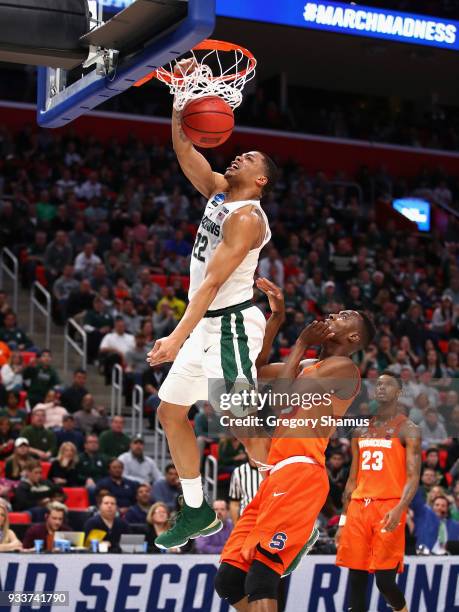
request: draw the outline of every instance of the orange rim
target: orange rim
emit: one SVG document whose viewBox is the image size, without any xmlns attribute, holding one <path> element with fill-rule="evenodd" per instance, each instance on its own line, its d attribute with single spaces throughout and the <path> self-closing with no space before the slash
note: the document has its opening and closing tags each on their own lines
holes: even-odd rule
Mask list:
<svg viewBox="0 0 459 612">
<path fill-rule="evenodd" d="M 193 51 L 200 50 L 213 50 L 229 52 L 232 51 L 240 51 L 248 59 L 249 63 L 247 67 L 235 73 L 213 77 L 211 81 L 231 81 L 243 77 L 254 69 L 257 63 L 253 54 L 247 49 L 236 44 L 213 39 L 205 39 L 193 48 Z M 158 72 L 161 71 L 161 80 L 171 84 L 174 73 L 164 68 L 159 68 L 145 76 L 133 85 L 139 87 L 153 78 L 158 78 Z"/>
</svg>

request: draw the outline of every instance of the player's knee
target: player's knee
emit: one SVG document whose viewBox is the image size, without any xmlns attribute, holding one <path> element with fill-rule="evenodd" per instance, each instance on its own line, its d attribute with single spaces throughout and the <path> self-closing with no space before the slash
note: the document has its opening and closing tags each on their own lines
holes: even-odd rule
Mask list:
<svg viewBox="0 0 459 612">
<path fill-rule="evenodd" d="M 214 586 L 219 597 L 227 601 L 231 605 L 233 605 L 245 598 L 245 588 L 246 572 L 230 564 L 223 562 L 220 566 L 215 577 Z"/>
<path fill-rule="evenodd" d="M 248 601 L 251 602 L 263 599 L 273 599 L 277 600 L 280 579 L 280 575 L 276 572 L 260 561 L 255 560 L 252 564 L 247 574 L 245 582 L 245 591 L 248 597 Z"/>
<path fill-rule="evenodd" d="M 161 402 L 157 410 L 157 416 L 163 428 L 165 429 L 171 426 L 184 418 L 188 413 L 188 408 L 171 405 L 166 402 Z"/>
</svg>

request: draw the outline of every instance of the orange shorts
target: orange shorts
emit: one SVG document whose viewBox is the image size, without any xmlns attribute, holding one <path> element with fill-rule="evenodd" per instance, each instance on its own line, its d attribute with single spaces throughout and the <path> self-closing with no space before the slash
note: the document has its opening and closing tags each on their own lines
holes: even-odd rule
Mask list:
<svg viewBox="0 0 459 612">
<path fill-rule="evenodd" d="M 399 573 L 403 571 L 403 567 L 405 544 L 405 530 L 406 514 L 402 516 L 401 524 L 392 532 L 381 532 L 381 521 L 387 512 L 394 508 L 399 501 L 398 499 L 386 500 L 371 500 L 369 504 L 362 499 L 351 499 L 346 514 L 346 524 L 342 527 L 337 554 L 336 564 L 347 568 L 372 572 L 379 570 L 393 569 L 397 567 Z"/>
<path fill-rule="evenodd" d="M 228 563 L 248 572 L 250 565 L 242 558 L 241 551 L 243 547 L 258 546 L 255 558 L 282 575 L 301 551 L 310 537 L 317 517 L 327 498 L 329 486 L 326 470 L 322 466 L 306 463 L 292 463 L 281 468 L 268 476 L 262 483 L 256 496 L 247 507 L 232 532 L 222 552 L 220 561 Z"/>
</svg>

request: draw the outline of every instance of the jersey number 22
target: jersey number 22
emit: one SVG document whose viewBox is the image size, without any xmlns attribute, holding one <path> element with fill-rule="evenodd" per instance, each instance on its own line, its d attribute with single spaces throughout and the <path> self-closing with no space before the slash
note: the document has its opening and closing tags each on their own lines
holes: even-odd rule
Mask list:
<svg viewBox="0 0 459 612">
<path fill-rule="evenodd" d="M 194 244 L 193 251 L 193 257 L 197 258 L 200 261 L 204 262 L 206 258 L 202 255 L 206 249 L 208 244 L 208 240 L 207 236 L 198 233 Z"/>
</svg>

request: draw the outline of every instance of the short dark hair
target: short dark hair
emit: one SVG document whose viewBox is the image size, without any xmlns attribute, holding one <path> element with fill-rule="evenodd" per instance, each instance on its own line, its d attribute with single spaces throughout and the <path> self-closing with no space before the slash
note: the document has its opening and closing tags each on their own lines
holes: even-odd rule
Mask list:
<svg viewBox="0 0 459 612">
<path fill-rule="evenodd" d="M 278 169 L 274 161 L 265 153 L 261 152 L 261 155 L 263 159 L 267 181 L 262 190 L 262 194 L 263 196 L 270 192 L 274 187 L 277 181 L 278 175 L 279 174 Z"/>
<path fill-rule="evenodd" d="M 376 328 L 371 318 L 363 311 L 358 311 L 362 321 L 362 348 L 366 349 L 373 340 L 375 336 L 376 332 Z"/>
<path fill-rule="evenodd" d="M 447 497 L 448 496 L 446 496 L 442 494 L 438 494 L 440 495 L 436 495 L 433 499 L 431 503 L 432 503 L 432 506 L 438 499 L 442 499 L 446 501 L 449 508 L 450 504 L 450 503 Z"/>
<path fill-rule="evenodd" d="M 169 472 L 172 469 L 176 470 L 176 468 L 174 464 L 172 463 L 170 463 L 165 466 L 165 473 Z"/>
<path fill-rule="evenodd" d="M 107 497 L 112 498 L 115 502 L 117 506 L 117 500 L 115 496 L 111 493 L 105 493 L 100 496 L 100 503 L 102 503 L 103 499 Z"/>
<path fill-rule="evenodd" d="M 88 372 L 84 369 L 82 368 L 78 368 L 74 370 L 73 375 L 82 374 L 86 375 L 87 373 Z"/>
<path fill-rule="evenodd" d="M 33 471 L 34 469 L 41 468 L 41 463 L 39 460 L 35 459 L 29 459 L 26 463 L 25 467 L 26 471 Z"/>
<path fill-rule="evenodd" d="M 380 376 L 389 376 L 395 380 L 396 381 L 399 388 L 400 389 L 402 389 L 403 388 L 402 383 L 400 376 L 393 372 L 389 370 L 384 370 L 381 374 Z"/>
</svg>

